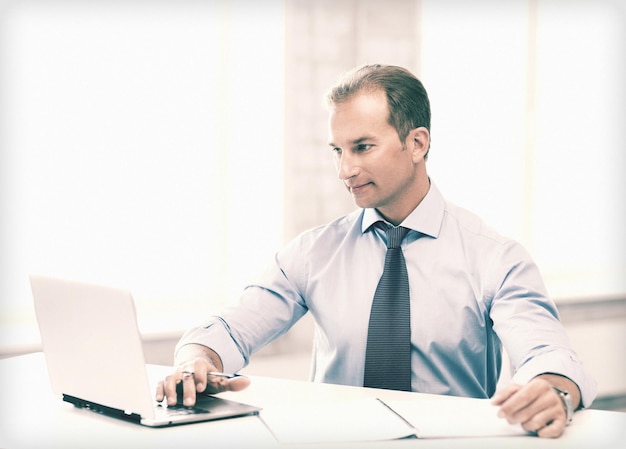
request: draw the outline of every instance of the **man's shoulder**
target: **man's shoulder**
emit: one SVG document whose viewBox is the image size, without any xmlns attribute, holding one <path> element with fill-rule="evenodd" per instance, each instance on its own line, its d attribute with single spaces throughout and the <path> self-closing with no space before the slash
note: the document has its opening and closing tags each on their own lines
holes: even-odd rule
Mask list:
<svg viewBox="0 0 626 449">
<path fill-rule="evenodd" d="M 477 214 L 457 205 L 448 203 L 445 209 L 443 226 L 447 229 L 442 233 L 449 244 L 456 245 L 457 249 L 461 247 L 467 259 L 479 261 L 492 261 L 489 263 L 495 263 L 506 272 L 513 266 L 523 263 L 532 263 L 532 257 L 523 244 L 512 237 L 505 235 L 488 224 Z"/>
<path fill-rule="evenodd" d="M 499 245 L 510 243 L 512 239 L 504 235 L 487 223 L 477 214 L 465 208 L 448 201 L 446 201 L 444 212 L 444 216 L 445 226 L 454 227 L 460 232 L 478 239 L 485 239 Z"/>
<path fill-rule="evenodd" d="M 356 226 L 360 226 L 363 214 L 363 209 L 357 209 L 345 215 L 340 216 L 325 224 L 310 228 L 302 233 L 301 235 L 310 237 L 311 238 L 318 238 L 322 236 L 326 236 L 335 235 L 344 236 Z"/>
<path fill-rule="evenodd" d="M 318 243 L 331 242 L 345 238 L 348 234 L 357 230 L 360 232 L 361 220 L 362 222 L 363 209 L 359 209 L 342 216 L 340 216 L 327 223 L 313 227 L 303 231 L 294 238 L 290 243 L 299 246 L 305 245 L 308 246 Z"/>
</svg>

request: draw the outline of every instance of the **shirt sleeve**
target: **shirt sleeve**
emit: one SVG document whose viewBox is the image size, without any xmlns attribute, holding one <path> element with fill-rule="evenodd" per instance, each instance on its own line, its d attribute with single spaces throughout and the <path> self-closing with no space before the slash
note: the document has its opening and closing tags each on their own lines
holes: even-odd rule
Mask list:
<svg viewBox="0 0 626 449">
<path fill-rule="evenodd" d="M 507 242 L 491 268 L 492 274 L 488 296 L 492 298 L 490 313 L 494 329 L 501 341 L 511 361 L 513 368 L 513 382 L 523 385 L 539 374 L 550 373 L 565 376 L 577 384 L 581 393 L 581 406 L 588 407 L 595 398 L 597 389 L 596 383 L 584 368 L 576 353 L 572 350 L 568 336 L 560 320 L 556 306 L 548 295 L 538 268 L 524 248 L 515 242 Z"/>
<path fill-rule="evenodd" d="M 295 263 L 299 259 L 293 255 L 298 253 L 300 247 L 297 240 L 277 255 L 245 290 L 235 304 L 222 310 L 218 316 L 212 317 L 203 325 L 192 329 L 185 333 L 177 345 L 176 351 L 186 344 L 196 343 L 209 347 L 221 357 L 225 371 L 236 372 L 248 364 L 251 355 L 288 331 L 308 310 L 300 292 L 299 283 L 301 268 Z"/>
<path fill-rule="evenodd" d="M 199 344 L 211 348 L 220 356 L 223 366 L 224 372 L 236 372 L 243 368 L 247 362 L 237 345 L 228 331 L 227 326 L 220 317 L 212 317 L 206 324 L 190 329 L 184 334 L 176 346 L 175 353 L 179 351 L 181 347 L 190 344 Z"/>
</svg>

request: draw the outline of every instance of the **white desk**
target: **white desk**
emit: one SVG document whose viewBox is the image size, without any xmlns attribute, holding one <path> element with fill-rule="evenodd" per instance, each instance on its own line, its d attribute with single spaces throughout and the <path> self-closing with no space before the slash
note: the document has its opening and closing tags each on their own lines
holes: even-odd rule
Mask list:
<svg viewBox="0 0 626 449">
<path fill-rule="evenodd" d="M 203 448 L 291 448 L 299 446 L 278 443 L 259 418 L 253 416 L 226 420 L 156 429 L 144 427 L 76 408 L 55 397 L 50 390 L 43 355 L 39 353 L 0 361 L 0 449 L 42 448 L 173 448 L 182 447 L 186 449 Z M 307 448 L 405 448 L 529 448 L 626 448 L 626 413 L 591 410 L 576 412 L 574 421 L 560 439 L 551 440 L 528 436 L 476 438 L 395 440 L 378 442 L 309 444 L 300 446 Z M 247 390 L 236 393 L 223 393 L 224 397 L 269 408 L 305 404 L 320 404 L 366 397 L 379 397 L 385 400 L 434 400 L 432 395 L 360 388 L 259 377 L 252 377 L 252 384 Z M 455 399 L 441 396 L 442 401 Z"/>
</svg>

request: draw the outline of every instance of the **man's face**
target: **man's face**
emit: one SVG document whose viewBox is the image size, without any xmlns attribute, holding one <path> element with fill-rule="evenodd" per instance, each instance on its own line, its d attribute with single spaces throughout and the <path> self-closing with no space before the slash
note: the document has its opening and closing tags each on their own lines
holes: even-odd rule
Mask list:
<svg viewBox="0 0 626 449">
<path fill-rule="evenodd" d="M 373 92 L 363 92 L 357 93 L 346 101 L 336 105 L 330 110 L 329 125 L 329 144 L 334 152 L 335 162 L 339 177 L 351 193 L 357 205 L 363 208 L 376 208 L 388 219 L 403 218 L 414 208 L 412 188 L 417 185 L 417 171 L 409 136 L 407 140 L 408 146 L 403 145 L 395 128 L 388 123 L 389 112 L 385 93 L 381 89 Z"/>
</svg>

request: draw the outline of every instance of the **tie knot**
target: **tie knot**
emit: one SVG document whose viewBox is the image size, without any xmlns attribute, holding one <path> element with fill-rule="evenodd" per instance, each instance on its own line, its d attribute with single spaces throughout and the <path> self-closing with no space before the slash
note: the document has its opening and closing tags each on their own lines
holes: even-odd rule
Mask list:
<svg viewBox="0 0 626 449">
<path fill-rule="evenodd" d="M 387 238 L 387 248 L 396 248 L 400 247 L 401 242 L 409 230 L 410 229 L 403 227 L 399 226 L 397 227 L 388 227 L 385 231 Z"/>
</svg>

